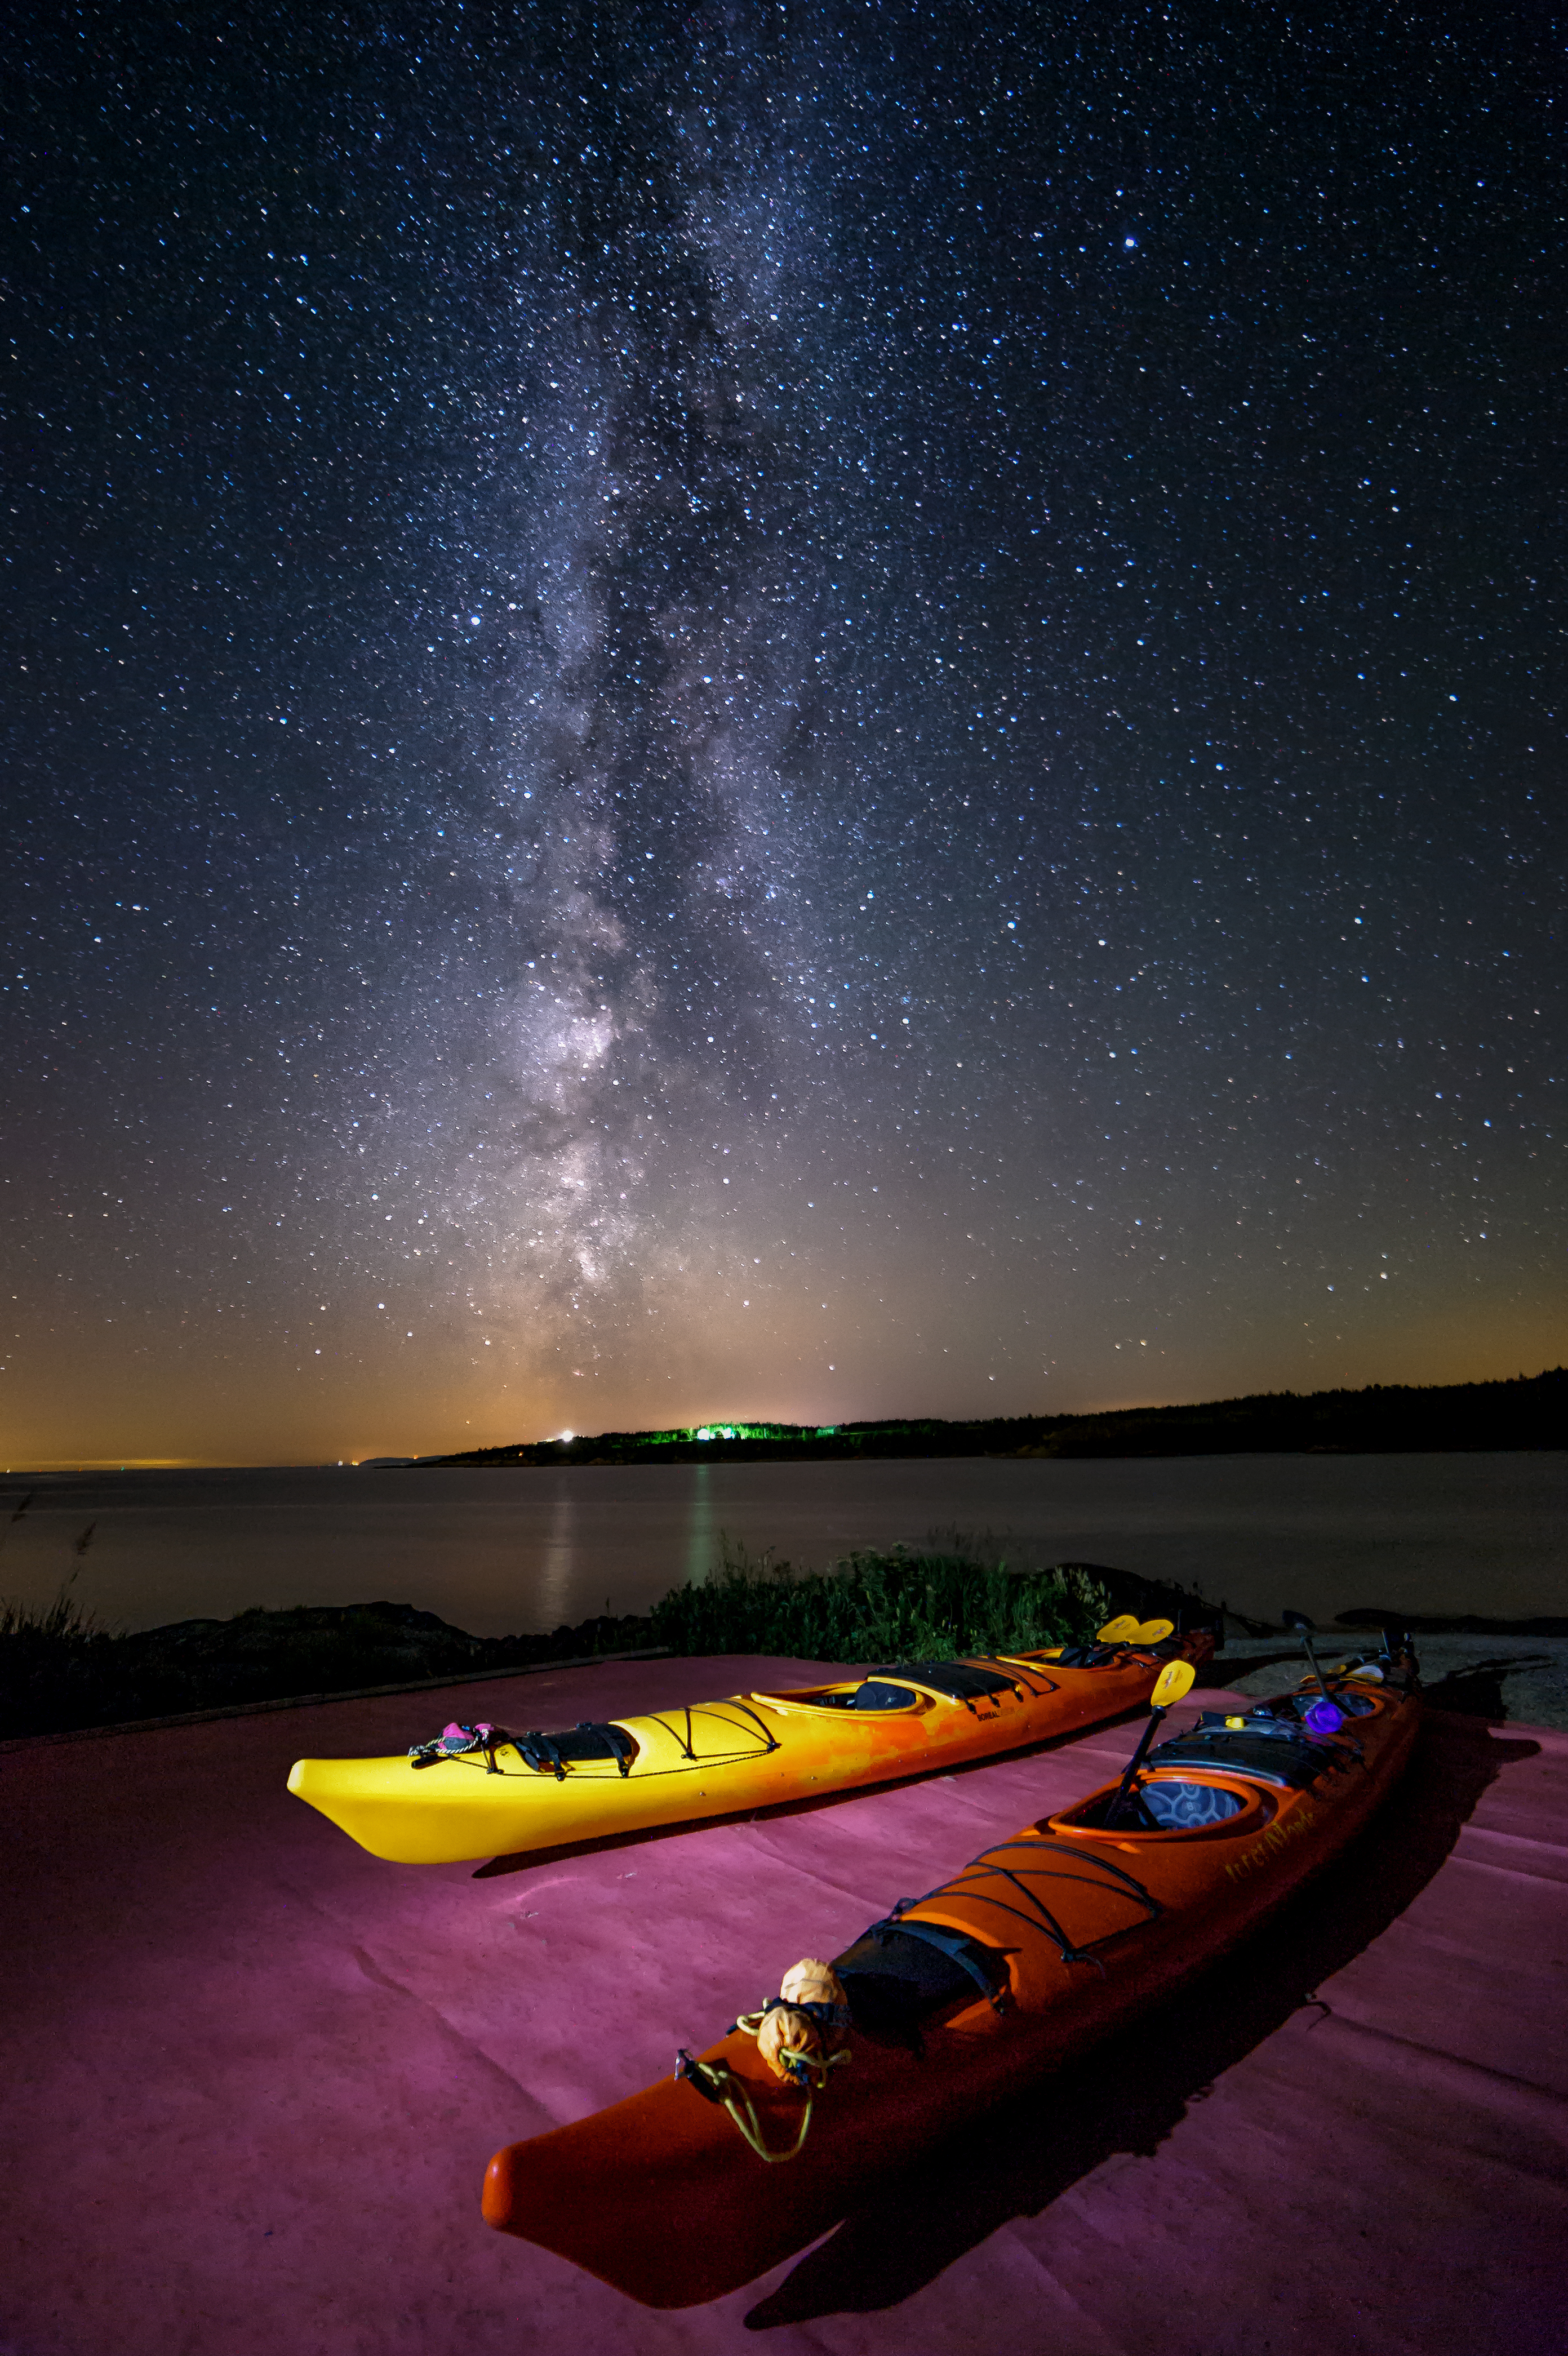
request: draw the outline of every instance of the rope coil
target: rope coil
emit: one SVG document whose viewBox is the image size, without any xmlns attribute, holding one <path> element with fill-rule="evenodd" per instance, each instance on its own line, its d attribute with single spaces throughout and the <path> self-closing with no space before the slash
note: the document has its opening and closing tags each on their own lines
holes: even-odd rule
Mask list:
<svg viewBox="0 0 1568 2356">
<path fill-rule="evenodd" d="M 853 2023 L 845 1992 L 830 1965 L 805 1958 L 784 1975 L 780 1994 L 735 2021 L 731 2028 L 756 2040 L 760 2056 L 773 2074 L 804 2096 L 804 2110 L 793 2142 L 776 2150 L 768 2143 L 749 2093 L 727 2062 L 697 2061 L 685 2048 L 678 2055 L 676 2072 L 707 2100 L 723 2107 L 750 2148 L 766 2163 L 776 2164 L 798 2157 L 805 2144 L 817 2099 L 834 2071 L 848 2064 L 853 2056 L 839 2041 Z"/>
<path fill-rule="evenodd" d="M 822 2058 L 817 2083 L 808 2088 L 800 2122 L 793 2141 L 781 2150 L 769 2147 L 749 2094 L 727 2063 L 702 2062 L 682 2048 L 677 2056 L 676 2076 L 685 2079 L 705 2099 L 725 2108 L 748 2147 L 767 2164 L 779 2164 L 797 2158 L 804 2147 L 811 2126 L 816 2096 L 832 2070 L 851 2061 L 848 2051 L 840 2051 Z"/>
</svg>

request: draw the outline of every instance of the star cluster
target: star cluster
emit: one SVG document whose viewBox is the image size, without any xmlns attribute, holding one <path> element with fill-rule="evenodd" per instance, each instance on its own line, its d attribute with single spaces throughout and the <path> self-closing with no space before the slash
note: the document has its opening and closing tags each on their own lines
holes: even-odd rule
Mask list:
<svg viewBox="0 0 1568 2356">
<path fill-rule="evenodd" d="M 986 1413 L 1531 1368 L 1561 1353 L 1558 1053 L 1564 886 L 1552 362 L 1561 312 L 1557 70 L 1542 27 L 1498 12 L 1028 7 L 392 5 L 323 13 L 91 8 L 32 21 L 13 149 L 5 1174 L 11 1456 L 325 1457 L 729 1414 Z"/>
</svg>

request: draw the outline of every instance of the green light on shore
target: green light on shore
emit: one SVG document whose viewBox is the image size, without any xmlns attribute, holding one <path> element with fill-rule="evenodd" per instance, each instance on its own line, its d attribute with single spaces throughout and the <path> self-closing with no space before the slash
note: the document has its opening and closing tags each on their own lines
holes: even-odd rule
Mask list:
<svg viewBox="0 0 1568 2356">
<path fill-rule="evenodd" d="M 711 1422 L 696 1427 L 679 1427 L 616 1437 L 639 1449 L 651 1450 L 668 1446 L 718 1441 L 782 1441 L 811 1437 L 813 1428 L 759 1421 Z M 818 1427 L 816 1436 L 833 1436 L 837 1427 Z"/>
</svg>

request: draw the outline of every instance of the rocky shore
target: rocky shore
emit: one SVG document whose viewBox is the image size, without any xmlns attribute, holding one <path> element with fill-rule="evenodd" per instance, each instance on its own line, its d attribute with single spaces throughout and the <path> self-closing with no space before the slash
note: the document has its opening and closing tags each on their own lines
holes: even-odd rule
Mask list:
<svg viewBox="0 0 1568 2356">
<path fill-rule="evenodd" d="M 127 1634 L 38 1624 L 0 1633 L 0 1740 L 332 1693 L 490 1673 L 656 1644 L 647 1619 L 599 1617 L 545 1634 L 480 1638 L 408 1604 L 378 1601 L 347 1606 L 247 1611 L 230 1619 L 192 1619 Z"/>
<path fill-rule="evenodd" d="M 720 1607 L 713 1633 L 689 1623 L 693 1607 L 681 1590 L 650 1615 L 602 1615 L 549 1633 L 480 1638 L 409 1604 L 385 1601 L 342 1606 L 246 1611 L 230 1619 L 195 1619 L 125 1634 L 92 1629 L 57 1606 L 56 1618 L 0 1630 L 0 1740 L 272 1704 L 301 1697 L 428 1685 L 628 1653 L 774 1650 L 758 1629 L 748 1635 L 711 1589 L 689 1593 Z M 1460 1621 L 1415 1622 L 1424 1679 L 1434 1703 L 1497 1722 L 1507 1719 L 1568 1729 L 1568 1621 Z M 1184 1612 L 1222 1622 L 1212 1683 L 1261 1694 L 1303 1656 L 1298 1641 L 1253 1621 L 1217 1612 L 1182 1593 L 1101 1566 L 1070 1566 L 1099 1600 L 1144 1616 Z M 1318 1641 L 1324 1658 L 1373 1644 L 1384 1613 L 1349 1609 Z M 947 1650 L 991 1649 L 979 1633 Z"/>
</svg>

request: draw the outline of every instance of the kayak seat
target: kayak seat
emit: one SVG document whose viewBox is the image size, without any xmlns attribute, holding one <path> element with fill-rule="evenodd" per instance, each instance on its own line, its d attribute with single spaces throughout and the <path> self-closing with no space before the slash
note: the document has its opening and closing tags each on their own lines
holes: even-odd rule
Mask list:
<svg viewBox="0 0 1568 2356">
<path fill-rule="evenodd" d="M 1123 1660 L 1124 1647 L 1088 1644 L 1063 1646 L 1055 1657 L 1065 1665 L 1082 1667 L 1093 1667 L 1115 1665 Z"/>
<path fill-rule="evenodd" d="M 824 1694 L 816 1697 L 816 1705 L 862 1712 L 894 1712 L 916 1708 L 918 1697 L 908 1688 L 880 1679 L 868 1679 L 850 1693 Z"/>
<path fill-rule="evenodd" d="M 1122 1803 L 1114 1828 L 1138 1832 L 1190 1832 L 1223 1823 L 1244 1811 L 1248 1804 L 1240 1794 L 1225 1788 L 1176 1777 L 1154 1774 L 1138 1783 Z M 1108 1829 L 1108 1815 L 1118 1795 L 1112 1792 L 1070 1813 L 1064 1822 L 1098 1830 Z"/>
<path fill-rule="evenodd" d="M 916 1707 L 918 1697 L 909 1688 L 880 1679 L 866 1679 L 850 1697 L 850 1707 L 857 1711 L 883 1712 L 908 1709 Z"/>
<path fill-rule="evenodd" d="M 946 1926 L 888 1918 L 871 1926 L 833 1965 L 857 2028 L 920 2051 L 920 2023 L 961 1999 L 972 2001 L 981 1993 L 994 2004 L 1005 1985 L 1004 1966 L 983 1944 Z"/>
<path fill-rule="evenodd" d="M 1219 1786 L 1161 1776 L 1145 1781 L 1139 1791 L 1144 1811 L 1160 1831 L 1197 1829 L 1225 1821 L 1241 1812 L 1246 1804 L 1238 1794 Z"/>
</svg>

